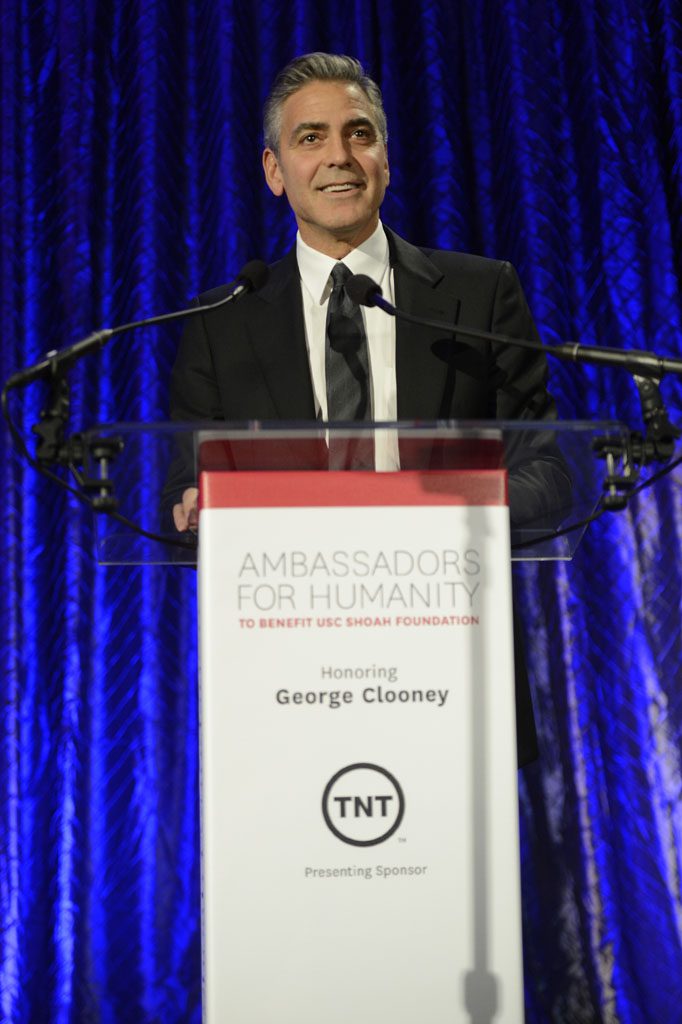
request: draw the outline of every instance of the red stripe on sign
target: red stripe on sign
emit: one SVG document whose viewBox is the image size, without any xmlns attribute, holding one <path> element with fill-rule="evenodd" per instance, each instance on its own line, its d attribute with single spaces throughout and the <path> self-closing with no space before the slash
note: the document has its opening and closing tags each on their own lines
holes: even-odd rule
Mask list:
<svg viewBox="0 0 682 1024">
<path fill-rule="evenodd" d="M 481 470 L 370 472 L 298 471 L 236 472 L 213 471 L 200 473 L 200 508 L 261 507 L 309 507 L 450 505 L 503 506 L 508 504 L 506 470 Z"/>
</svg>

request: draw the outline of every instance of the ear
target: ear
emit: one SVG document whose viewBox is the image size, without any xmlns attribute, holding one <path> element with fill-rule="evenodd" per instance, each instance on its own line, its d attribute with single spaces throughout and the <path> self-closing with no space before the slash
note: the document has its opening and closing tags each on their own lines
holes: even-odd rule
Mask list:
<svg viewBox="0 0 682 1024">
<path fill-rule="evenodd" d="M 275 196 L 281 196 L 284 192 L 284 186 L 276 154 L 270 148 L 266 148 L 263 152 L 262 159 L 263 168 L 267 185 Z"/>
</svg>

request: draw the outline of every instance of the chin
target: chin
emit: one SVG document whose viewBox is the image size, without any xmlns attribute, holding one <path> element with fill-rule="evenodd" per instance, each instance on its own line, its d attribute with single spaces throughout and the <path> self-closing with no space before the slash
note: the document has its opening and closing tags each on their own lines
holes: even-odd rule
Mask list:
<svg viewBox="0 0 682 1024">
<path fill-rule="evenodd" d="M 373 215 L 360 217 L 354 216 L 350 217 L 339 216 L 335 218 L 330 218 L 328 223 L 330 228 L 333 230 L 343 231 L 347 233 L 359 233 L 365 231 L 374 225 L 375 216 Z"/>
</svg>

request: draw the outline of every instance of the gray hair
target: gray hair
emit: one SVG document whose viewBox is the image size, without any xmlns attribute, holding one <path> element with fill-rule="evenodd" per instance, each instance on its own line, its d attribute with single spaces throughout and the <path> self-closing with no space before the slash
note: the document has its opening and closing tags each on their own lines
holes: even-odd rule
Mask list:
<svg viewBox="0 0 682 1024">
<path fill-rule="evenodd" d="M 315 81 L 329 81 L 355 84 L 365 93 L 374 111 L 378 132 L 385 145 L 388 139 L 387 124 L 380 88 L 365 72 L 359 61 L 349 56 L 314 52 L 294 59 L 278 74 L 264 105 L 263 115 L 264 145 L 278 154 L 282 120 L 282 108 L 285 101 L 303 86 Z"/>
</svg>

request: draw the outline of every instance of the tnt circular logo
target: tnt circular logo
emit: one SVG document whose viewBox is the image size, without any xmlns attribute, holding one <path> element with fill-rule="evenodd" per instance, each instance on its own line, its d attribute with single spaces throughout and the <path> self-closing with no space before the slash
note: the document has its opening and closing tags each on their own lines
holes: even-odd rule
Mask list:
<svg viewBox="0 0 682 1024">
<path fill-rule="evenodd" d="M 356 846 L 370 846 L 385 842 L 398 828 L 404 815 L 405 801 L 402 789 L 396 778 L 384 768 L 370 763 L 356 763 L 341 769 L 327 782 L 322 799 L 322 810 L 325 822 L 333 834 L 343 842 Z"/>
</svg>

